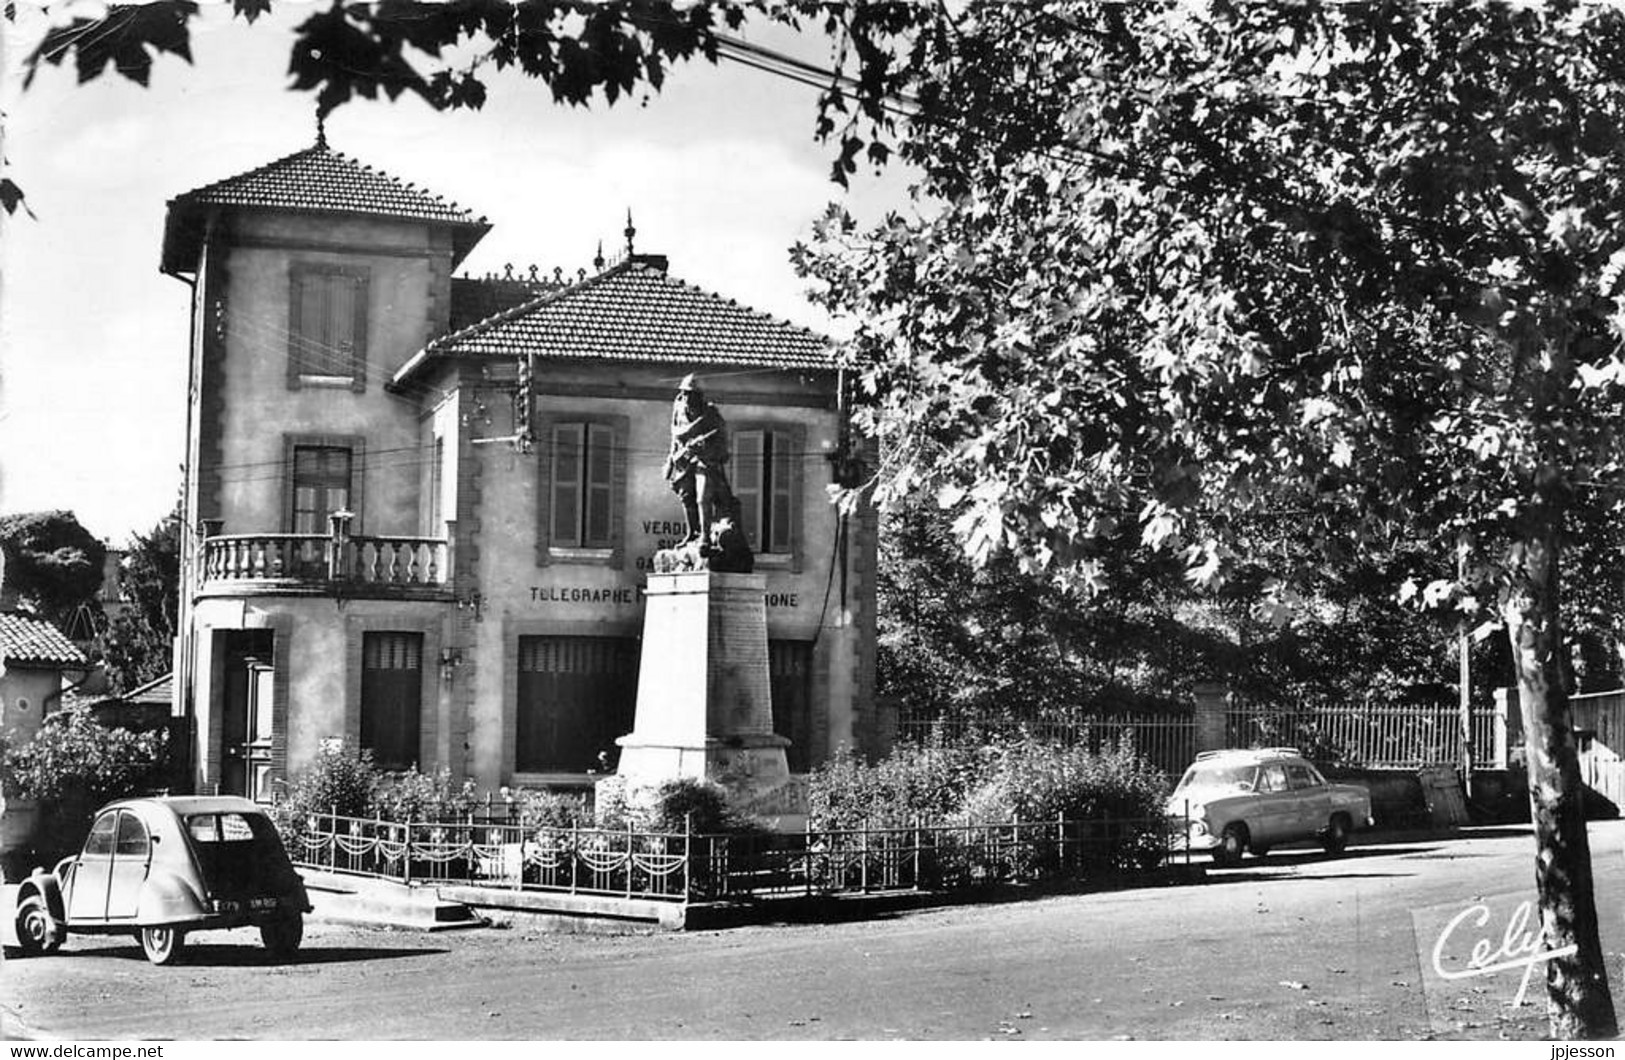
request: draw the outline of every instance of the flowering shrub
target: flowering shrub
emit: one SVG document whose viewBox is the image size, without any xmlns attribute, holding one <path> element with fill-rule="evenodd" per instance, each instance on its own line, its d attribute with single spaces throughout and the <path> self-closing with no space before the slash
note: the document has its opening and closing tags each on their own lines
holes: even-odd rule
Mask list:
<svg viewBox="0 0 1625 1060">
<path fill-rule="evenodd" d="M 939 820 L 961 810 L 966 792 L 977 785 L 990 767 L 993 751 L 989 746 L 956 745 L 939 741 L 923 746 L 901 746 L 875 764 L 868 764 L 844 747 L 809 777 L 809 816 L 816 826 L 833 828 L 906 826 L 917 822 Z"/>
<path fill-rule="evenodd" d="M 522 788 L 513 791 L 503 790 L 505 801 L 510 800 L 510 814 L 528 828 L 549 828 L 560 829 L 589 826 L 592 822 L 585 795 Z"/>
<path fill-rule="evenodd" d="M 480 805 L 476 785 L 471 779 L 465 779 L 460 785 L 453 782 L 449 768 L 443 768 L 435 774 L 422 774 L 415 769 L 378 775 L 373 787 L 370 815 L 394 822 L 457 820 L 468 816 Z"/>
<path fill-rule="evenodd" d="M 86 707 L 71 707 L 50 715 L 31 740 L 12 748 L 0 744 L 0 791 L 6 799 L 35 800 L 41 815 L 33 842 L 33 858 L 45 863 L 77 850 L 88 830 L 91 815 L 106 801 L 146 793 L 162 783 L 166 761 L 167 738 L 164 732 L 137 733 L 100 725 Z"/>
<path fill-rule="evenodd" d="M 310 766 L 293 778 L 286 795 L 272 809 L 273 820 L 284 837 L 291 838 L 305 833 L 310 815 L 334 813 L 341 816 L 365 817 L 373 815 L 374 797 L 380 781 L 380 774 L 373 762 L 371 752 L 337 740 L 324 741 L 316 759 Z"/>
<path fill-rule="evenodd" d="M 1163 806 L 1167 789 L 1163 777 L 1125 743 L 1095 752 L 1081 746 L 1063 746 L 1025 737 L 973 744 L 900 747 L 886 758 L 870 765 L 843 751 L 809 778 L 809 807 L 812 826 L 824 830 L 988 825 L 1054 821 L 1066 830 L 1065 851 L 1056 843 L 1010 846 L 1022 865 L 985 865 L 980 862 L 981 837 L 944 832 L 930 839 L 935 852 L 928 869 L 945 879 L 986 873 L 999 877 L 1032 868 L 1055 869 L 1064 857 L 1074 863 L 1085 860 L 1117 867 L 1156 862 L 1164 850 Z"/>
<path fill-rule="evenodd" d="M 73 707 L 52 715 L 31 740 L 13 749 L 5 749 L 0 761 L 0 782 L 6 796 L 48 803 L 57 803 L 82 797 L 93 804 L 92 809 L 104 802 L 142 792 L 159 776 L 166 746 L 166 735 L 161 732 L 138 733 L 99 725 L 85 707 Z"/>
<path fill-rule="evenodd" d="M 1134 752 L 1128 741 L 1095 752 L 1080 746 L 1064 746 L 1023 738 L 999 748 L 977 786 L 968 792 L 960 813 L 977 821 L 1080 819 L 1091 818 L 1144 819 L 1161 817 L 1168 789 L 1162 775 Z"/>
</svg>

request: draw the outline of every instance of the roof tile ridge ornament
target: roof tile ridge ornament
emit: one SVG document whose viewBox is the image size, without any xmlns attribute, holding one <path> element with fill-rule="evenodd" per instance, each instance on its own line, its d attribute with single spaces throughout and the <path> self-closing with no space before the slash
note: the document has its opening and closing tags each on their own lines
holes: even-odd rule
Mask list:
<svg viewBox="0 0 1625 1060">
<path fill-rule="evenodd" d="M 453 332 L 449 332 L 432 340 L 424 347 L 424 351 L 433 351 L 449 343 L 495 327 L 527 312 L 563 298 L 573 296 L 625 270 L 629 262 L 619 262 L 603 272 L 585 277 L 561 287 L 542 292 L 530 299 L 490 315 Z"/>
</svg>

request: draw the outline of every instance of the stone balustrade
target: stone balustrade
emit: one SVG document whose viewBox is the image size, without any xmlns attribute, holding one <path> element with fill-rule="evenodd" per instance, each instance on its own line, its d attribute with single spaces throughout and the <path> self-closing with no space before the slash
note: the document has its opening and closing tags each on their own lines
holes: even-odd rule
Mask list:
<svg viewBox="0 0 1625 1060">
<path fill-rule="evenodd" d="M 241 534 L 208 536 L 202 544 L 202 582 L 205 589 L 243 583 L 269 583 L 314 587 L 325 585 L 450 589 L 450 545 L 442 538 L 335 534 Z"/>
</svg>

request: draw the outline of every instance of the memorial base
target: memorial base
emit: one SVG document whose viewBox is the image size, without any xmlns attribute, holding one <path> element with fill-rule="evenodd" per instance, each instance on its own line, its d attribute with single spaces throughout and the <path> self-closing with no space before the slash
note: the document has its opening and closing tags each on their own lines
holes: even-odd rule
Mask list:
<svg viewBox="0 0 1625 1060">
<path fill-rule="evenodd" d="M 792 784 L 785 753 L 790 741 L 773 733 L 765 608 L 765 577 L 759 574 L 687 571 L 650 574 L 645 591 L 646 611 L 634 731 L 617 739 L 621 752 L 617 776 L 629 806 L 646 805 L 662 782 L 683 778 L 714 781 L 728 790 L 730 802 L 743 812 Z"/>
</svg>

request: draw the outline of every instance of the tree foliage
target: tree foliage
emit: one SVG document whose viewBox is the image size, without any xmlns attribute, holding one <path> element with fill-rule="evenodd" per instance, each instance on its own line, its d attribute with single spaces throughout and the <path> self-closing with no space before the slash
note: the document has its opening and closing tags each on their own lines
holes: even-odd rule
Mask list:
<svg viewBox="0 0 1625 1060">
<path fill-rule="evenodd" d="M 173 641 L 176 634 L 179 581 L 180 516 L 178 512 L 165 516 L 147 534 L 134 534 L 121 563 L 121 588 L 125 608 L 108 622 L 99 639 L 99 651 L 115 692 L 123 693 L 168 673 L 172 666 Z"/>
<path fill-rule="evenodd" d="M 926 493 L 955 515 L 957 535 L 978 560 L 1006 550 L 1092 590 L 1103 585 L 1110 544 L 1127 524 L 1146 546 L 1179 554 L 1194 584 L 1218 585 L 1242 554 L 1250 524 L 1290 518 L 1311 531 L 1323 563 L 1406 539 L 1448 557 L 1467 549 L 1464 575 L 1408 583 L 1409 596 L 1449 604 L 1487 631 L 1504 622 L 1529 734 L 1541 904 L 1549 946 L 1577 945 L 1578 955 L 1547 966 L 1554 1034 L 1612 1034 L 1614 1021 L 1599 944 L 1562 663 L 1559 563 L 1577 521 L 1619 511 L 1625 367 L 1621 352 L 1625 130 L 1625 14 L 1587 6 L 1233 5 L 1136 7 L 1077 3 L 1028 8 L 985 3 L 934 12 L 901 62 L 917 107 L 901 152 L 926 173 L 919 194 L 937 205 L 864 232 L 834 209 L 800 262 L 826 285 L 825 304 L 857 322 L 852 352 L 887 461 L 875 483 L 883 499 Z M 1269 600 L 1291 587 L 1282 578 L 1263 586 Z"/>
<path fill-rule="evenodd" d="M 1006 552 L 977 567 L 966 557 L 936 505 L 915 501 L 892 509 L 882 527 L 879 572 L 879 693 L 911 719 L 956 718 L 1009 726 L 1020 722 L 1071 721 L 1120 710 L 1186 710 L 1198 681 L 1219 680 L 1246 703 L 1283 710 L 1382 703 L 1454 703 L 1458 624 L 1446 598 L 1430 611 L 1399 604 L 1393 588 L 1407 577 L 1430 578 L 1451 573 L 1424 550 L 1403 548 L 1353 559 L 1338 568 L 1315 565 L 1316 543 L 1288 526 L 1254 527 L 1229 577 L 1219 589 L 1204 592 L 1188 584 L 1177 561 L 1139 551 L 1130 538 L 1114 542 L 1109 584 L 1092 597 L 1071 590 L 1044 572 L 1026 571 Z M 1484 697 L 1506 668 L 1491 644 L 1480 645 L 1479 691 Z M 1266 583 L 1278 583 L 1273 600 L 1263 597 Z"/>
<path fill-rule="evenodd" d="M 104 545 L 79 524 L 72 511 L 54 510 L 0 516 L 0 547 L 4 552 L 4 575 L 7 585 L 18 593 L 19 599 L 45 619 L 63 628 L 69 627 L 77 609 L 94 601 L 103 583 Z"/>
</svg>

